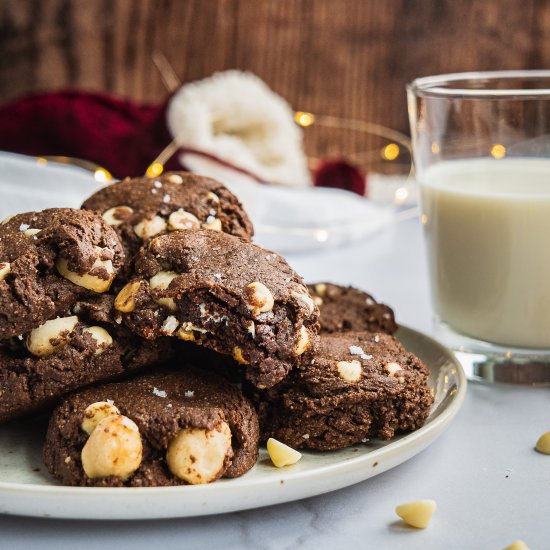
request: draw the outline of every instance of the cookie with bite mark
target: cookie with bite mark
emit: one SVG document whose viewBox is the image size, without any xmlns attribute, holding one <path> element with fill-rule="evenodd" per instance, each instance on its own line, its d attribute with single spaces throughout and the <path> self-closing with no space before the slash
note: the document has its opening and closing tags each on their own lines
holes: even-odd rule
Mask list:
<svg viewBox="0 0 550 550">
<path fill-rule="evenodd" d="M 316 344 L 318 310 L 300 276 L 296 274 L 282 257 L 234 236 L 209 230 L 178 231 L 154 238 L 137 253 L 135 264 L 135 276 L 117 295 L 114 306 L 124 324 L 137 334 L 145 338 L 152 339 L 167 335 L 204 346 L 223 354 L 231 355 L 240 363 L 245 365 L 246 378 L 258 387 L 270 387 L 283 379 L 291 369 L 299 365 L 303 354 Z"/>
</svg>

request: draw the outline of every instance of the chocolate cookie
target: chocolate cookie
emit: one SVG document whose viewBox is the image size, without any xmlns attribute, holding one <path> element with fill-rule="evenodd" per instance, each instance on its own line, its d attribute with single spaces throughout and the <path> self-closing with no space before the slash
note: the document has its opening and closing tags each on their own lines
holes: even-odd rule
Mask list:
<svg viewBox="0 0 550 550">
<path fill-rule="evenodd" d="M 237 477 L 243 475 L 255 464 L 258 454 L 258 420 L 254 409 L 237 388 L 216 375 L 190 367 L 179 367 L 177 371 L 163 370 L 124 382 L 100 386 L 77 393 L 63 402 L 55 411 L 51 418 L 44 450 L 45 463 L 50 473 L 64 485 L 101 486 L 158 486 L 209 483 L 221 477 Z"/>
<path fill-rule="evenodd" d="M 99 216 L 95 213 L 65 208 L 56 208 L 37 212 L 32 212 L 15 215 L 0 224 L 0 341 L 28 332 L 54 316 L 63 314 L 81 297 L 107 291 L 124 260 L 123 250 L 115 231 Z"/>
<path fill-rule="evenodd" d="M 328 283 L 317 283 L 308 285 L 311 294 L 320 311 L 320 332 L 333 333 L 351 331 L 383 332 L 387 334 L 393 334 L 397 329 L 393 311 L 387 305 L 376 302 L 372 296 L 351 286 L 347 287 Z"/>
<path fill-rule="evenodd" d="M 350 332 L 338 334 L 322 334 L 317 353 L 307 353 L 303 366 L 293 372 L 280 384 L 266 391 L 253 390 L 252 394 L 259 411 L 262 441 L 273 437 L 295 448 L 306 448 L 322 450 L 333 450 L 359 443 L 369 438 L 391 439 L 396 432 L 414 430 L 422 426 L 428 416 L 433 399 L 428 383 L 429 370 L 416 356 L 407 352 L 395 338 L 388 335 L 363 332 Z"/>
<path fill-rule="evenodd" d="M 39 411 L 55 404 L 69 392 L 98 382 L 108 381 L 123 374 L 136 371 L 154 363 L 170 358 L 172 346 L 168 338 L 149 342 L 141 339 L 123 327 L 85 322 L 81 316 L 71 315 L 47 321 L 24 336 L 0 342 L 0 423 Z"/>
<path fill-rule="evenodd" d="M 246 377 L 257 387 L 269 387 L 282 380 L 291 369 L 299 364 L 303 353 L 314 345 L 316 339 L 318 311 L 301 279 L 279 255 L 230 235 L 206 230 L 176 232 L 155 238 L 137 254 L 135 264 L 137 277 L 122 289 L 115 300 L 115 307 L 128 327 L 145 338 L 153 339 L 163 335 L 170 335 L 208 347 L 224 354 L 232 355 L 240 363 L 246 365 Z"/>
<path fill-rule="evenodd" d="M 186 172 L 167 173 L 155 178 L 129 178 L 101 189 L 94 194 L 83 203 L 82 208 L 99 212 L 103 217 L 118 233 L 125 247 L 129 259 L 138 251 L 144 240 L 173 230 L 205 228 L 221 231 L 249 240 L 253 234 L 253 228 L 240 202 L 224 185 L 213 179 Z"/>
</svg>

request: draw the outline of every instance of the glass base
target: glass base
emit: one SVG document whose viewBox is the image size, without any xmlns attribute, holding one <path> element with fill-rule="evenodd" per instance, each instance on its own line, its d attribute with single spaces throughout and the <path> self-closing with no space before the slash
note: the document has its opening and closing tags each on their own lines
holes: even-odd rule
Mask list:
<svg viewBox="0 0 550 550">
<path fill-rule="evenodd" d="M 550 349 L 532 349 L 509 347 L 490 343 L 472 338 L 457 332 L 448 325 L 437 318 L 434 318 L 434 336 L 443 344 L 452 350 L 461 364 L 469 380 L 490 383 L 503 383 L 527 385 L 550 385 Z"/>
</svg>

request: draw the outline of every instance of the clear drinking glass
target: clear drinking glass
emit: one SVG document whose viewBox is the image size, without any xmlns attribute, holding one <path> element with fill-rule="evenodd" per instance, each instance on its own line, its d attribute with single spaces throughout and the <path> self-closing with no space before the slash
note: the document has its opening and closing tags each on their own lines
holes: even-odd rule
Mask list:
<svg viewBox="0 0 550 550">
<path fill-rule="evenodd" d="M 550 71 L 503 71 L 454 74 L 419 78 L 408 85 L 407 90 L 416 178 L 419 185 L 423 222 L 428 254 L 436 336 L 456 353 L 470 378 L 489 381 L 535 384 L 550 384 Z"/>
</svg>

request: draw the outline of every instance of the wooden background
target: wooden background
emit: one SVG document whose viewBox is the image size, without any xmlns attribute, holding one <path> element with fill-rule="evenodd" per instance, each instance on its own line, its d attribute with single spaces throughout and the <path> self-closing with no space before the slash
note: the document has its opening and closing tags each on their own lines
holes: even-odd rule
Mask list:
<svg viewBox="0 0 550 550">
<path fill-rule="evenodd" d="M 167 91 L 151 58 L 156 49 L 164 53 L 183 82 L 190 81 L 223 69 L 238 68 L 255 72 L 297 109 L 370 121 L 408 132 L 404 86 L 412 77 L 434 73 L 484 69 L 542 68 L 550 66 L 550 0 L 133 0 L 1 0 L 0 5 L 0 101 L 29 92 L 70 87 L 108 91 L 144 102 L 162 102 Z M 308 134 L 308 150 L 318 156 L 366 148 L 366 136 L 342 130 L 314 130 Z"/>
</svg>

